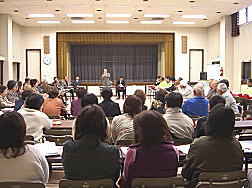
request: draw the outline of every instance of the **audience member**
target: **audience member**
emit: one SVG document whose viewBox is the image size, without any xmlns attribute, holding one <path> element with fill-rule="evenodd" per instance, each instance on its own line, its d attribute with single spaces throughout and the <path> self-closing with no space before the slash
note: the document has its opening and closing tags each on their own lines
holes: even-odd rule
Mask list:
<svg viewBox="0 0 252 188">
<path fill-rule="evenodd" d="M 87 94 L 82 98 L 81 103 L 82 108 L 84 108 L 84 107 L 89 105 L 96 104 L 98 105 L 98 99 L 93 93 L 89 93 Z"/>
<path fill-rule="evenodd" d="M 161 76 L 157 76 L 155 84 L 155 86 L 159 86 L 159 85 L 161 81 Z"/>
<path fill-rule="evenodd" d="M 188 139 L 192 141 L 193 141 L 194 125 L 192 119 L 187 116 L 188 115 L 183 114 L 181 109 L 183 102 L 183 98 L 181 94 L 173 92 L 166 95 L 165 99 L 167 107 L 166 113 L 163 116 L 166 121 L 172 136 L 175 139 Z"/>
<path fill-rule="evenodd" d="M 183 80 L 182 79 L 179 83 L 178 88 L 178 92 L 182 94 L 183 99 L 189 99 L 194 97 L 194 95 L 193 88 L 187 84 L 187 82 Z"/>
<path fill-rule="evenodd" d="M 25 104 L 25 108 L 20 109 L 18 112 L 23 116 L 26 123 L 26 134 L 29 135 L 33 136 L 35 141 L 39 141 L 42 138 L 43 134 L 43 129 L 50 129 L 52 126 L 52 122 L 45 113 L 44 113 L 40 111 L 44 102 L 44 100 L 42 96 L 38 94 L 34 93 L 27 97 Z"/>
<path fill-rule="evenodd" d="M 162 89 L 158 90 L 155 94 L 155 100 L 153 100 L 151 106 L 150 110 L 154 110 L 160 112 L 161 114 L 165 114 L 165 96 L 169 93 L 165 90 Z"/>
<path fill-rule="evenodd" d="M 26 145 L 25 142 L 26 130 L 26 126 L 25 122 L 23 118 L 19 113 L 15 112 L 8 112 L 0 116 L 0 167 L 0 176 L 1 182 L 24 182 L 41 183 L 45 184 L 48 182 L 49 174 L 49 170 L 47 161 L 45 157 L 31 145 Z"/>
<path fill-rule="evenodd" d="M 38 94 L 40 94 L 40 93 L 37 87 L 38 84 L 37 79 L 31 79 L 30 82 L 31 87 L 28 89 L 31 90 L 35 93 Z"/>
<path fill-rule="evenodd" d="M 243 164 L 243 153 L 242 148 L 240 144 L 233 135 L 234 126 L 235 122 L 235 115 L 232 109 L 219 104 L 213 108 L 211 112 L 207 121 L 207 135 L 194 140 L 190 147 L 190 149 L 185 161 L 182 172 L 182 176 L 189 182 L 190 187 L 194 187 L 198 180 L 199 174 L 202 172 L 220 172 L 242 170 Z"/>
<path fill-rule="evenodd" d="M 135 115 L 139 114 L 142 110 L 142 103 L 140 98 L 134 95 L 130 95 L 125 100 L 123 108 L 124 114 L 117 116 L 114 117 L 112 121 L 111 130 L 111 140 L 114 144 L 115 143 L 119 140 L 129 139 L 133 139 L 133 119 Z"/>
<path fill-rule="evenodd" d="M 23 90 L 30 90 L 31 85 L 30 84 L 30 78 L 25 78 L 25 81 L 23 85 Z"/>
<path fill-rule="evenodd" d="M 43 104 L 42 108 L 42 112 L 49 116 L 56 116 L 65 115 L 67 113 L 66 108 L 63 103 L 61 99 L 58 98 L 59 94 L 59 90 L 55 87 L 52 87 L 48 92 L 49 98 L 46 98 Z"/>
<path fill-rule="evenodd" d="M 114 101 L 111 100 L 112 94 L 113 96 L 112 89 L 109 87 L 104 87 L 102 90 L 101 95 L 103 98 L 104 99 L 99 105 L 103 110 L 105 113 L 106 117 L 113 117 L 119 115 L 121 115 L 121 113 L 120 109 L 119 104 L 114 102 Z"/>
<path fill-rule="evenodd" d="M 226 84 L 224 83 L 219 83 L 217 87 L 217 89 L 218 95 L 220 95 L 225 98 L 226 102 L 226 106 L 228 106 L 233 109 L 233 110 L 235 114 L 239 114 L 238 108 L 236 102 L 236 101 L 233 97 L 231 93 L 230 93 Z"/>
<path fill-rule="evenodd" d="M 18 88 L 17 86 L 17 82 L 13 80 L 9 80 L 7 83 L 7 90 L 8 88 L 6 97 L 11 103 L 15 103 L 15 101 L 19 99 L 18 96 L 18 94 L 16 92 Z"/>
<path fill-rule="evenodd" d="M 178 161 L 178 156 L 175 149 L 172 144 L 172 139 L 167 125 L 161 114 L 155 111 L 144 111 L 134 117 L 134 139 L 135 145 L 130 146 L 130 148 L 127 153 L 125 159 L 124 172 L 123 176 L 126 183 L 125 186 L 126 188 L 130 188 L 132 180 L 139 177 L 143 178 L 146 177 L 172 177 L 177 175 Z"/>
<path fill-rule="evenodd" d="M 0 85 L 0 109 L 10 107 L 14 107 L 15 105 L 15 104 L 11 102 L 6 98 L 7 92 L 7 87 L 5 86 Z"/>
<path fill-rule="evenodd" d="M 107 127 L 107 123 L 104 112 L 98 105 L 93 105 L 84 107 L 78 115 L 76 119 L 76 124 L 75 128 L 74 141 L 70 141 L 66 142 L 63 149 L 62 160 L 65 174 L 64 179 L 83 180 L 92 180 L 105 178 L 109 178 L 116 182 L 118 178 L 120 173 L 121 163 L 120 159 L 119 150 L 116 146 L 109 145 L 106 141 L 107 137 L 106 131 Z"/>
<path fill-rule="evenodd" d="M 17 83 L 17 91 L 16 92 L 19 99 L 20 99 L 23 91 L 22 84 L 21 80 L 20 82 L 19 80 Z"/>
<path fill-rule="evenodd" d="M 209 83 L 210 89 L 206 97 L 208 99 L 209 99 L 214 96 L 218 94 L 217 92 L 217 88 L 219 81 L 217 80 L 213 80 Z"/>
<path fill-rule="evenodd" d="M 208 100 L 204 98 L 204 89 L 202 84 L 198 83 L 193 88 L 194 96 L 196 97 L 187 100 L 183 105 L 182 108 L 182 112 L 186 114 L 186 115 L 197 116 L 204 116 L 208 115 Z"/>
<path fill-rule="evenodd" d="M 142 90 L 138 89 L 134 92 L 134 95 L 140 98 L 142 102 L 142 111 L 147 110 L 147 106 L 145 104 L 146 96 L 144 92 Z"/>
<path fill-rule="evenodd" d="M 76 99 L 71 102 L 71 113 L 73 116 L 77 116 L 77 115 L 80 111 L 82 109 L 81 105 L 81 101 L 83 97 L 87 94 L 87 90 L 83 88 L 80 88 L 76 90 L 76 93 L 77 99 Z"/>
<path fill-rule="evenodd" d="M 48 85 L 48 82 L 45 78 L 42 83 L 41 83 L 39 87 L 42 89 L 43 93 L 48 93 L 48 91 L 49 91 L 51 87 Z"/>
<path fill-rule="evenodd" d="M 15 104 L 14 111 L 18 111 L 23 105 L 27 97 L 33 93 L 31 90 L 24 90 L 22 93 L 21 98 L 15 101 Z"/>
<path fill-rule="evenodd" d="M 226 84 L 228 91 L 229 89 L 229 81 L 227 79 L 223 79 L 219 81 L 219 83 L 223 83 Z"/>
<path fill-rule="evenodd" d="M 200 138 L 198 137 L 205 136 L 206 134 L 206 123 L 208 116 L 205 116 L 198 119 L 196 128 L 194 130 L 194 134 L 195 138 Z M 209 106 L 210 114 L 213 107 L 214 107 L 219 104 L 225 105 L 226 102 L 224 97 L 218 95 L 214 95 L 216 96 L 211 97 L 209 101 Z"/>
</svg>

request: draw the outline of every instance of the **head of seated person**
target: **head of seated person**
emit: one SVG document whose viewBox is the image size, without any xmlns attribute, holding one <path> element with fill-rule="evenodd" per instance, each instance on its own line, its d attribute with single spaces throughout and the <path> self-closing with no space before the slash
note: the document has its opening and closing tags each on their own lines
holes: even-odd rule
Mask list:
<svg viewBox="0 0 252 188">
<path fill-rule="evenodd" d="M 93 93 L 89 93 L 87 94 L 82 98 L 81 103 L 82 108 L 84 108 L 86 106 L 94 104 L 98 104 L 98 99 Z"/>
<path fill-rule="evenodd" d="M 0 94 L 3 99 L 7 94 L 7 87 L 2 85 L 0 85 Z"/>
<path fill-rule="evenodd" d="M 227 79 L 223 79 L 219 81 L 219 83 L 223 83 L 226 84 L 227 88 L 229 88 L 229 81 Z"/>
<path fill-rule="evenodd" d="M 38 83 L 37 79 L 31 79 L 30 82 L 31 87 L 37 87 L 37 81 Z"/>
<path fill-rule="evenodd" d="M 84 97 L 87 93 L 87 90 L 84 88 L 80 88 L 76 90 L 76 95 L 78 99 L 79 97 L 79 99 Z"/>
<path fill-rule="evenodd" d="M 140 98 L 142 102 L 143 106 L 144 105 L 146 100 L 146 96 L 143 90 L 139 89 L 137 89 L 134 93 L 134 95 Z"/>
<path fill-rule="evenodd" d="M 132 118 L 136 115 L 140 113 L 142 110 L 142 102 L 140 98 L 134 95 L 131 95 L 127 97 L 124 103 L 123 108 L 124 113 L 126 113 Z"/>
<path fill-rule="evenodd" d="M 44 102 L 44 98 L 40 95 L 35 93 L 33 93 L 29 96 L 28 96 L 25 102 L 25 107 L 31 109 L 37 110 L 41 110 L 41 108 Z"/>
<path fill-rule="evenodd" d="M 220 96 L 221 95 L 229 90 L 228 89 L 228 88 L 226 84 L 224 83 L 219 83 L 217 87 L 217 92 Z"/>
<path fill-rule="evenodd" d="M 165 103 L 165 97 L 168 93 L 166 90 L 162 89 L 161 89 L 157 91 L 155 95 L 155 100 L 162 102 L 164 105 Z"/>
<path fill-rule="evenodd" d="M 217 96 L 213 96 L 213 97 L 209 99 L 209 110 L 211 111 L 216 105 L 221 104 L 225 106 L 226 102 L 225 98 L 219 95 L 215 95 Z"/>
<path fill-rule="evenodd" d="M 101 96 L 102 96 L 104 100 L 108 100 L 111 99 L 112 95 L 113 97 L 112 89 L 109 87 L 104 87 L 101 92 Z"/>
<path fill-rule="evenodd" d="M 59 91 L 56 87 L 52 87 L 48 92 L 49 98 L 53 98 L 51 99 L 57 98 L 59 94 Z"/>
<path fill-rule="evenodd" d="M 9 80 L 7 83 L 7 86 L 8 90 L 15 91 L 13 92 L 17 91 L 18 87 L 17 82 L 13 80 Z"/>
<path fill-rule="evenodd" d="M 181 94 L 176 92 L 172 92 L 170 93 L 165 96 L 165 100 L 167 108 L 181 108 L 183 103 L 183 98 Z"/>
<path fill-rule="evenodd" d="M 194 96 L 196 97 L 200 96 L 204 96 L 204 89 L 202 84 L 198 83 L 193 87 Z"/>
</svg>

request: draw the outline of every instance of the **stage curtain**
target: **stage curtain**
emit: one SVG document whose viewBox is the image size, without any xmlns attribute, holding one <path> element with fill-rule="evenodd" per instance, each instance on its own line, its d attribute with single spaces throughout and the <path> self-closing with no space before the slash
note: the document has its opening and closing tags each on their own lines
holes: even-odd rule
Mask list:
<svg viewBox="0 0 252 188">
<path fill-rule="evenodd" d="M 86 45 L 78 44 L 79 45 L 73 44 L 70 47 L 71 60 L 71 64 L 72 80 L 77 75 L 86 82 L 99 82 L 101 79 L 101 75 L 104 68 L 107 68 L 111 76 L 111 80 L 116 81 L 120 76 L 124 76 L 127 81 L 132 82 L 147 82 L 154 81 L 157 74 L 158 45 L 149 45 L 145 44 L 139 45 L 130 45 L 108 44 L 98 45 L 100 44 L 84 44 Z"/>
</svg>

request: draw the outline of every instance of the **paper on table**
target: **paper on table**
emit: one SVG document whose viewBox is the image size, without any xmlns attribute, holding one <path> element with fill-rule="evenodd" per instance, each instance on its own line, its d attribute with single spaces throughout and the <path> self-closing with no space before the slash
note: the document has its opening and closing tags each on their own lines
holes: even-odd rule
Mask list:
<svg viewBox="0 0 252 188">
<path fill-rule="evenodd" d="M 35 143 L 35 148 L 39 150 L 44 156 L 51 156 L 56 155 L 54 156 L 61 155 L 62 151 L 62 146 L 56 146 L 54 142 L 44 142 L 46 143 L 36 144 Z"/>
<path fill-rule="evenodd" d="M 188 152 L 190 148 L 190 144 L 186 145 L 175 146 L 178 150 L 185 154 L 188 154 Z"/>
<path fill-rule="evenodd" d="M 252 153 L 252 141 L 239 141 L 241 145 L 244 152 L 247 153 Z"/>
</svg>

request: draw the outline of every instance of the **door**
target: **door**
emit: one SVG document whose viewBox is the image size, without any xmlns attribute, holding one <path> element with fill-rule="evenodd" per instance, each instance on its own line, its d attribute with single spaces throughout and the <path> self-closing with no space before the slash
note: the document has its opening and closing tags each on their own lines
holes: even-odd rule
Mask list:
<svg viewBox="0 0 252 188">
<path fill-rule="evenodd" d="M 28 77 L 32 79 L 37 78 L 35 79 L 41 80 L 41 50 L 39 49 L 26 49 L 26 77 Z"/>
<path fill-rule="evenodd" d="M 202 49 L 190 49 L 189 52 L 189 81 L 192 82 L 198 82 L 200 79 L 200 72 L 203 72 L 204 70 L 204 50 Z"/>
</svg>

